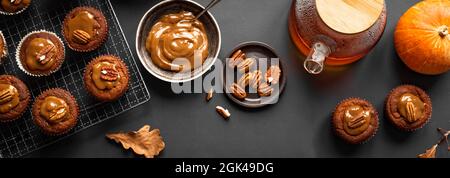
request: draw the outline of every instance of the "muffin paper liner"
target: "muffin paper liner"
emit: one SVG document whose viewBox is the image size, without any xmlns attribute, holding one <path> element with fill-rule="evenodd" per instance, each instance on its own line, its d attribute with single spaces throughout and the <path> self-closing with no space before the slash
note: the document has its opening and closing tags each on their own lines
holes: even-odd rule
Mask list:
<svg viewBox="0 0 450 178">
<path fill-rule="evenodd" d="M 75 128 L 78 122 L 79 112 L 79 106 L 75 98 L 69 91 L 62 88 L 52 88 L 48 89 L 39 94 L 40 95 L 36 97 L 31 109 L 33 112 L 36 102 L 41 95 L 45 93 L 50 92 L 54 90 L 62 90 L 68 93 L 69 95 L 75 103 L 75 107 L 77 115 L 75 124 L 71 127 L 67 129 L 63 132 L 59 133 L 50 133 L 41 128 L 37 123 L 33 115 L 32 113 L 32 115 L 33 121 L 36 125 L 45 135 L 52 136 L 59 136 L 64 135 L 68 133 Z"/>
<path fill-rule="evenodd" d="M 3 58 L 6 58 L 8 55 L 8 50 L 5 38 L 1 30 L 0 33 L 0 38 L 1 38 L 4 45 L 4 51 L 0 51 L 0 65 L 3 61 Z"/>
<path fill-rule="evenodd" d="M 415 87 L 421 89 L 422 91 L 424 90 L 419 87 L 418 87 L 415 85 L 407 84 L 405 84 L 398 86 L 391 90 L 387 96 L 385 100 L 385 115 L 391 124 L 396 128 L 402 131 L 409 132 L 414 132 L 422 128 L 428 124 L 431 119 L 433 111 L 432 103 L 431 99 L 428 94 L 424 91 L 427 95 L 427 98 L 430 102 L 431 107 L 430 108 L 430 115 L 427 119 L 420 127 L 413 129 L 408 129 L 399 127 L 390 117 L 389 112 L 391 111 L 387 111 L 391 108 L 387 106 L 389 105 L 388 104 L 389 98 L 391 95 L 397 88 L 406 86 Z"/>
<path fill-rule="evenodd" d="M 0 10 L 0 15 L 5 15 L 9 16 L 16 15 L 21 13 L 27 9 L 28 9 L 28 8 L 31 4 L 32 3 L 31 1 L 30 5 L 29 5 L 22 9 L 18 11 L 13 13 L 4 11 L 1 9 Z"/>
<path fill-rule="evenodd" d="M 71 10 L 64 19 L 63 22 L 61 34 L 62 34 L 65 41 L 68 47 L 72 50 L 78 52 L 90 52 L 95 50 L 102 46 L 107 40 L 109 33 L 109 28 L 106 17 L 104 15 L 101 11 L 96 8 L 88 6 L 80 6 Z M 97 45 L 93 46 L 91 48 L 84 50 L 79 49 L 72 47 L 67 38 L 64 34 L 65 28 L 65 24 L 67 23 L 68 17 L 73 11 L 81 8 L 83 8 L 94 9 L 100 12 L 105 20 L 105 25 L 106 33 L 103 38 L 99 41 Z"/>
<path fill-rule="evenodd" d="M 36 77 L 47 76 L 48 76 L 59 70 L 64 62 L 65 58 L 65 47 L 63 42 L 59 36 L 52 32 L 51 32 L 44 30 L 40 30 L 36 31 L 33 31 L 29 33 L 24 37 L 22 39 L 17 47 L 15 56 L 16 58 L 16 62 L 19 67 L 22 71 L 28 75 Z M 23 65 L 20 58 L 21 49 L 24 41 L 29 37 L 34 34 L 38 34 L 39 33 L 48 33 L 55 36 L 62 45 L 63 49 L 63 59 L 60 60 L 63 60 L 58 67 L 51 71 L 45 74 L 34 74 L 26 70 Z"/>
<path fill-rule="evenodd" d="M 333 112 L 331 119 L 331 123 L 333 131 L 334 134 L 338 137 L 345 142 L 349 144 L 356 145 L 362 145 L 367 143 L 374 138 L 375 135 L 377 134 L 379 126 L 380 126 L 379 119 L 379 115 L 376 109 L 368 100 L 356 97 L 352 97 L 343 100 L 337 104 Z M 337 132 L 333 122 L 334 118 L 334 114 L 339 106 L 344 103 L 351 100 L 361 100 L 366 102 L 369 103 L 372 108 L 374 108 L 374 114 L 376 117 L 378 127 L 376 127 L 372 135 L 363 141 L 362 141 L 358 143 L 352 143 L 346 140 L 341 138 L 340 136 Z"/>
</svg>

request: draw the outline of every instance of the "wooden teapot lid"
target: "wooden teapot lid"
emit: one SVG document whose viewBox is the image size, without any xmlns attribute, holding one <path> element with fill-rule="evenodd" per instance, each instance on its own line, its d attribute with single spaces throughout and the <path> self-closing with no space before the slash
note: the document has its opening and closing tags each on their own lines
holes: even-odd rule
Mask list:
<svg viewBox="0 0 450 178">
<path fill-rule="evenodd" d="M 348 34 L 353 34 L 362 32 L 368 29 L 377 22 L 385 6 L 385 0 L 316 0 L 316 8 L 322 20 L 332 29 L 341 33 Z"/>
</svg>

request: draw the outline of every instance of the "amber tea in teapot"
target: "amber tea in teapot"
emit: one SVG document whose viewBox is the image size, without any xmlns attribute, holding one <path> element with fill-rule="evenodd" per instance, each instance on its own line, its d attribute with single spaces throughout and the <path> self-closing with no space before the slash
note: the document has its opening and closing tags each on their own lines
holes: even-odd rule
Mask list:
<svg viewBox="0 0 450 178">
<path fill-rule="evenodd" d="M 321 73 L 325 65 L 335 66 L 348 64 L 356 61 L 367 55 L 380 39 L 384 31 L 386 24 L 386 6 L 384 0 L 293 0 L 289 17 L 289 29 L 292 40 L 300 51 L 307 56 L 304 63 L 305 69 L 312 74 L 317 74 Z"/>
</svg>

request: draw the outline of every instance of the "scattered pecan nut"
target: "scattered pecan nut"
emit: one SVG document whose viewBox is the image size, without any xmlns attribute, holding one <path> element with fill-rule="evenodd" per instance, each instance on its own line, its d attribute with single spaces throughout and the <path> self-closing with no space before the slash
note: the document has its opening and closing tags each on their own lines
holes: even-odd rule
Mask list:
<svg viewBox="0 0 450 178">
<path fill-rule="evenodd" d="M 259 70 L 255 70 L 257 71 L 252 72 L 251 78 L 249 84 L 252 88 L 257 89 L 258 87 L 261 83 L 262 79 L 262 72 Z"/>
<path fill-rule="evenodd" d="M 206 99 L 207 103 L 208 102 L 212 99 L 214 91 L 213 89 L 210 89 L 207 94 Z"/>
<path fill-rule="evenodd" d="M 248 72 L 251 68 L 256 62 L 254 58 L 248 58 L 244 60 L 237 65 L 238 70 L 242 73 L 244 73 Z"/>
<path fill-rule="evenodd" d="M 0 91 L 0 104 L 4 104 L 10 102 L 13 98 L 13 94 L 9 89 L 5 89 L 5 90 Z"/>
<path fill-rule="evenodd" d="M 229 66 L 230 68 L 234 68 L 245 59 L 245 52 L 244 54 L 242 50 L 241 50 L 239 50 L 233 54 L 229 61 Z"/>
<path fill-rule="evenodd" d="M 75 30 L 73 33 L 73 37 L 75 42 L 81 44 L 86 44 L 91 40 L 91 36 L 86 32 L 82 30 Z"/>
<path fill-rule="evenodd" d="M 46 46 L 40 50 L 36 56 L 36 60 L 41 64 L 44 65 L 46 64 L 53 59 L 56 54 L 55 49 L 54 51 L 55 47 L 54 45 L 48 45 Z"/>
<path fill-rule="evenodd" d="M 281 76 L 281 70 L 279 66 L 271 66 L 266 72 L 265 76 L 265 80 L 268 84 L 273 85 L 274 85 L 278 84 Z"/>
<path fill-rule="evenodd" d="M 267 97 L 271 95 L 273 91 L 273 88 L 266 83 L 261 83 L 258 87 L 257 91 L 259 96 L 263 97 Z"/>
<path fill-rule="evenodd" d="M 102 80 L 109 81 L 116 81 L 118 79 L 119 75 L 118 71 L 113 67 L 109 66 L 105 66 L 101 68 L 101 73 L 100 77 Z"/>
<path fill-rule="evenodd" d="M 228 119 L 231 115 L 231 114 L 228 110 L 223 108 L 224 107 L 218 106 L 216 106 L 216 110 L 224 119 Z"/>
<path fill-rule="evenodd" d="M 240 100 L 242 100 L 246 98 L 247 97 L 247 93 L 246 93 L 245 89 L 244 89 L 239 85 L 235 83 L 233 83 L 230 88 L 233 96 Z"/>
</svg>

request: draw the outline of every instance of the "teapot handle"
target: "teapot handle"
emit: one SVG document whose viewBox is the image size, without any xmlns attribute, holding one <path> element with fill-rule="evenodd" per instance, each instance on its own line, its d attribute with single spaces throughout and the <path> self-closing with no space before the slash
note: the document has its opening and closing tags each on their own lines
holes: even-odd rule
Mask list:
<svg viewBox="0 0 450 178">
<path fill-rule="evenodd" d="M 329 56 L 331 52 L 331 48 L 329 46 L 322 42 L 315 42 L 310 53 L 304 62 L 304 67 L 307 72 L 315 75 L 319 74 L 323 71 L 325 59 Z"/>
</svg>

